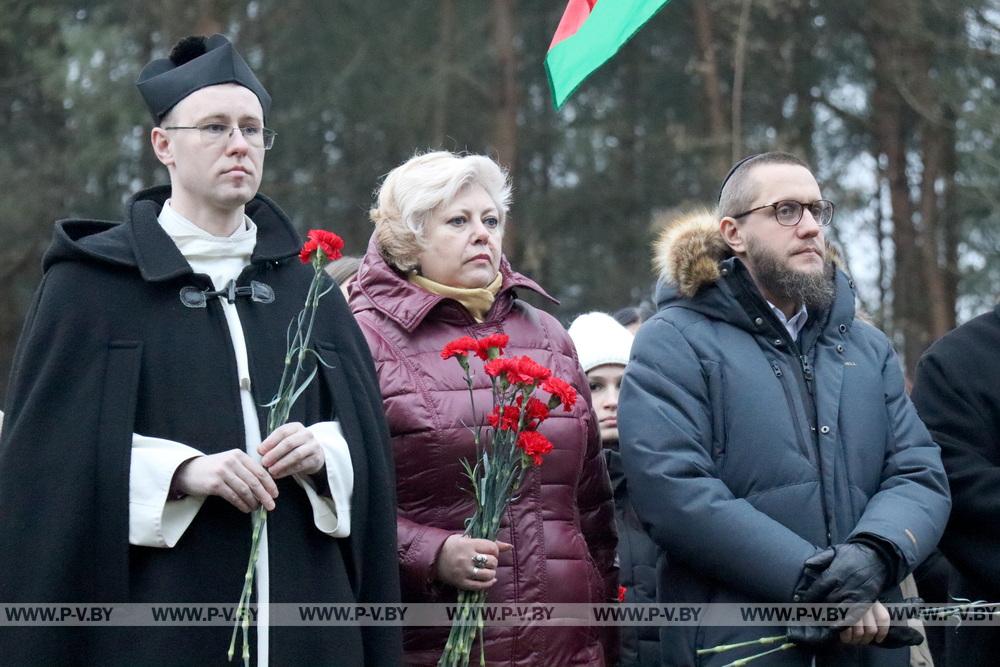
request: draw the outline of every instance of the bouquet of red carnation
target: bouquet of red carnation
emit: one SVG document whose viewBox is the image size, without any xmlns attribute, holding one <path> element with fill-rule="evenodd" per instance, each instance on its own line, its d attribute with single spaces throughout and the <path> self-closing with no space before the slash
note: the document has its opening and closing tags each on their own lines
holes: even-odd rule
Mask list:
<svg viewBox="0 0 1000 667">
<path fill-rule="evenodd" d="M 568 412 L 578 398 L 575 389 L 565 381 L 553 376 L 551 370 L 524 356 L 505 358 L 502 354 L 510 339 L 504 334 L 495 334 L 481 339 L 463 337 L 447 343 L 441 353 L 442 359 L 455 358 L 462 367 L 474 409 L 472 372 L 469 359 L 475 355 L 485 362 L 484 369 L 492 384 L 493 406 L 485 421 L 473 428 L 477 454 L 475 464 L 463 460 L 475 503 L 475 512 L 466 522 L 466 536 L 495 541 L 501 518 L 529 468 L 541 465 L 544 456 L 552 450 L 552 443 L 536 429 L 559 404 Z M 473 642 L 478 634 L 480 638 L 480 664 L 485 665 L 481 633 L 484 626 L 481 609 L 485 601 L 486 591 L 460 591 L 458 595 L 458 612 L 439 662 L 439 667 L 468 666 Z M 548 393 L 550 398 L 543 401 L 533 395 L 537 388 Z M 483 429 L 488 429 L 493 437 L 483 438 Z"/>
<path fill-rule="evenodd" d="M 307 239 L 299 253 L 300 262 L 311 265 L 314 272 L 302 309 L 289 325 L 288 342 L 280 384 L 275 396 L 266 406 L 269 410 L 267 425 L 267 434 L 288 421 L 293 404 L 317 374 L 318 366 L 313 365 L 311 372 L 306 373 L 309 357 L 314 356 L 316 361 L 323 363 L 310 345 L 316 310 L 320 299 L 337 286 L 326 275 L 324 268 L 329 262 L 340 258 L 343 242 L 337 234 L 323 230 L 313 229 L 308 232 Z M 228 660 L 232 661 L 234 655 L 237 631 L 242 630 L 242 659 L 245 666 L 249 667 L 249 604 L 259 552 L 261 536 L 268 514 L 262 505 L 253 512 L 251 550 L 228 652 Z"/>
</svg>

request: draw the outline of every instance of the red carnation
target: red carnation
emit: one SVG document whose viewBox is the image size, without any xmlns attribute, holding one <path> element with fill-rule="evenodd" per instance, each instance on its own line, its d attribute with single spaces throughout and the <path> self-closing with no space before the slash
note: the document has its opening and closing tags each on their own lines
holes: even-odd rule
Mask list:
<svg viewBox="0 0 1000 667">
<path fill-rule="evenodd" d="M 527 456 L 532 459 L 534 465 L 539 466 L 542 462 L 542 457 L 552 451 L 553 447 L 552 443 L 544 436 L 536 431 L 523 431 L 518 435 L 517 444 Z"/>
<path fill-rule="evenodd" d="M 619 585 L 618 590 L 618 602 L 623 603 L 625 600 L 627 590 L 625 586 Z"/>
<path fill-rule="evenodd" d="M 477 341 L 473 338 L 468 336 L 464 336 L 453 340 L 447 343 L 443 348 L 440 354 L 442 359 L 448 359 L 454 357 L 465 357 L 471 353 L 475 353 L 478 349 Z"/>
<path fill-rule="evenodd" d="M 487 417 L 488 424 L 495 429 L 502 430 L 517 431 L 520 415 L 520 409 L 512 404 L 502 408 L 502 415 L 500 414 L 501 406 L 495 406 L 493 410 Z"/>
<path fill-rule="evenodd" d="M 489 377 L 497 378 L 506 373 L 510 365 L 510 360 L 503 358 L 497 358 L 489 361 L 484 364 L 484 370 Z"/>
<path fill-rule="evenodd" d="M 307 234 L 308 239 L 301 249 L 299 256 L 302 263 L 307 264 L 311 262 L 313 255 L 317 250 L 321 250 L 323 254 L 328 261 L 339 259 L 342 255 L 341 251 L 344 245 L 343 241 L 338 235 L 328 231 L 319 229 L 312 229 Z"/>
<path fill-rule="evenodd" d="M 483 360 L 494 359 L 503 354 L 505 348 L 509 341 L 509 336 L 502 334 L 492 334 L 478 340 L 478 346 L 477 355 Z"/>
<path fill-rule="evenodd" d="M 541 388 L 552 395 L 547 406 L 551 409 L 555 408 L 557 405 L 562 404 L 565 411 L 570 411 L 577 400 L 577 392 L 570 384 L 556 377 L 549 377 L 541 384 Z"/>
<path fill-rule="evenodd" d="M 537 429 L 541 422 L 548 418 L 550 410 L 545 403 L 531 396 L 527 402 L 525 410 L 525 427 L 531 429 Z M 522 402 L 522 397 L 518 395 L 517 403 L 520 408 Z"/>
<path fill-rule="evenodd" d="M 511 384 L 528 385 L 536 385 L 550 377 L 551 371 L 547 368 L 539 364 L 527 356 L 521 356 L 511 359 L 507 370 L 507 379 Z"/>
</svg>

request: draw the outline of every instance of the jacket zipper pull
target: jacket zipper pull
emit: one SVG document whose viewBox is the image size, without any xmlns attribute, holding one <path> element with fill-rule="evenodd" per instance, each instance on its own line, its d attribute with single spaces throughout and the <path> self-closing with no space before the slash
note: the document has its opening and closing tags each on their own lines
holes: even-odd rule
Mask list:
<svg viewBox="0 0 1000 667">
<path fill-rule="evenodd" d="M 803 373 L 804 379 L 811 382 L 814 378 L 813 371 L 810 361 L 806 355 L 800 355 L 800 360 Z"/>
<path fill-rule="evenodd" d="M 783 374 L 777 362 L 772 361 L 771 364 L 772 369 L 776 377 L 781 378 Z"/>
</svg>

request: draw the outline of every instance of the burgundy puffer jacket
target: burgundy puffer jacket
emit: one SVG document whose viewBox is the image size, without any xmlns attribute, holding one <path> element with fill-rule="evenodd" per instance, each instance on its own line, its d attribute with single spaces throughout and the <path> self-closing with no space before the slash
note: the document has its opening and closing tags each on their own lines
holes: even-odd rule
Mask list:
<svg viewBox="0 0 1000 667">
<path fill-rule="evenodd" d="M 514 550 L 500 555 L 497 582 L 489 591 L 488 603 L 534 603 L 611 602 L 617 597 L 613 500 L 590 403 L 588 386 L 567 333 L 554 318 L 514 297 L 514 288 L 530 289 L 551 299 L 537 284 L 501 263 L 503 285 L 484 323 L 478 324 L 463 306 L 410 283 L 383 260 L 372 242 L 351 289 L 350 305 L 373 352 L 392 438 L 396 469 L 398 547 L 403 599 L 410 602 L 453 602 L 456 589 L 434 581 L 435 561 L 445 538 L 463 531 L 463 522 L 474 511 L 461 461 L 476 457 L 470 428 L 491 407 L 490 385 L 478 359 L 473 359 L 475 415 L 460 366 L 454 359 L 442 360 L 439 353 L 446 342 L 463 335 L 480 337 L 501 331 L 511 337 L 506 356 L 526 354 L 575 386 L 582 396 L 570 413 L 557 408 L 540 429 L 555 445 L 540 468 L 529 470 L 518 499 L 510 505 L 497 539 L 514 545 Z M 596 666 L 613 663 L 614 633 L 598 627 L 486 627 L 486 658 L 490 665 L 544 666 L 577 665 Z M 444 646 L 448 627 L 404 627 L 405 662 L 409 665 L 435 665 Z"/>
</svg>

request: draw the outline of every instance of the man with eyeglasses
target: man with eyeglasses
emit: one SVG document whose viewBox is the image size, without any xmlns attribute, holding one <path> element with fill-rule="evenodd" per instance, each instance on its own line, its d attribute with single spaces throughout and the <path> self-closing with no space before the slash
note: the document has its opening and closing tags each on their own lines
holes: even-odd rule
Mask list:
<svg viewBox="0 0 1000 667">
<path fill-rule="evenodd" d="M 287 327 L 303 305 L 313 271 L 297 259 L 302 241 L 281 208 L 257 192 L 275 132 L 265 127 L 272 99 L 241 56 L 224 36 L 187 38 L 143 69 L 136 84 L 153 117 L 152 149 L 169 174 L 171 184 L 139 192 L 127 204 L 124 224 L 77 219 L 60 222 L 44 262 L 44 275 L 15 355 L 0 446 L 0 597 L 6 603 L 54 603 L 121 611 L 118 604 L 197 605 L 181 612 L 215 622 L 191 626 L 156 623 L 155 611 L 143 606 L 128 627 L 9 627 L 0 629 L 0 653 L 5 664 L 224 664 L 235 610 L 244 583 L 252 535 L 250 512 L 261 506 L 268 510 L 252 599 L 250 655 L 255 664 L 397 665 L 402 647 L 398 628 L 387 626 L 306 626 L 286 612 L 297 603 L 390 603 L 399 601 L 394 490 L 381 399 L 368 347 L 338 290 L 330 289 L 316 313 L 312 346 L 322 358 L 314 380 L 294 405 L 291 422 L 264 433 L 268 402 L 277 390 L 284 363 Z"/>
<path fill-rule="evenodd" d="M 834 213 L 807 165 L 788 153 L 764 153 L 737 162 L 723 182 L 717 212 L 686 216 L 668 225 L 657 244 L 659 312 L 639 329 L 621 387 L 619 414 L 620 451 L 637 513 L 670 564 L 659 573 L 658 600 L 671 603 L 845 603 L 848 614 L 833 625 L 732 627 L 706 614 L 698 625 L 661 628 L 664 665 L 721 665 L 789 642 L 795 645 L 768 657 L 767 665 L 907 665 L 906 645 L 921 641 L 920 633 L 891 623 L 883 602 L 900 601 L 898 583 L 934 549 L 947 520 L 950 498 L 938 450 L 905 394 L 901 369 L 887 336 L 856 315 L 853 283 L 834 259 L 823 233 Z M 699 656 L 697 650 L 768 637 L 782 637 L 782 642 Z"/>
</svg>

